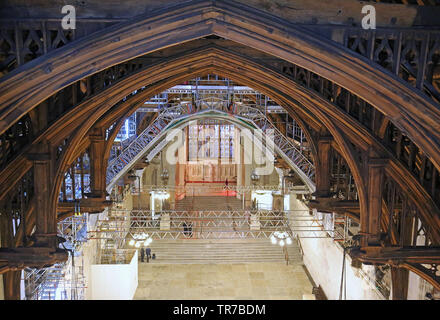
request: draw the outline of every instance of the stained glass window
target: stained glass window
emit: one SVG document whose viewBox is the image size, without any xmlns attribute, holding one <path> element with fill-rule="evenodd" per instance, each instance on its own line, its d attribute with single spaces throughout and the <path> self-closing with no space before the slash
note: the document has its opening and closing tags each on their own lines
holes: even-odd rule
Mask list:
<svg viewBox="0 0 440 320">
<path fill-rule="evenodd" d="M 234 125 L 226 124 L 216 120 L 204 120 L 188 126 L 188 160 L 193 161 L 204 159 L 218 159 L 220 151 L 220 158 L 232 158 L 234 154 Z"/>
</svg>

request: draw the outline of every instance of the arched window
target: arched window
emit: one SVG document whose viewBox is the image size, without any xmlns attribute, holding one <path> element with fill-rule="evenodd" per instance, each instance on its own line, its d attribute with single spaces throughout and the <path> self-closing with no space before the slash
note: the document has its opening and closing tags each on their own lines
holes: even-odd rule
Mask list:
<svg viewBox="0 0 440 320">
<path fill-rule="evenodd" d="M 194 161 L 208 159 L 228 158 L 232 158 L 234 154 L 234 140 L 235 130 L 234 125 L 215 120 L 204 120 L 196 122 L 198 123 L 189 125 L 187 141 L 188 145 L 188 161 Z"/>
</svg>

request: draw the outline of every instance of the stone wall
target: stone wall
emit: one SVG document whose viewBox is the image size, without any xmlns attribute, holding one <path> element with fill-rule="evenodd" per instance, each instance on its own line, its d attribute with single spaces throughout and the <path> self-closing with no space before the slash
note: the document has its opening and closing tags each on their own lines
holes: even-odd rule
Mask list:
<svg viewBox="0 0 440 320">
<path fill-rule="evenodd" d="M 342 270 L 343 254 L 343 248 L 331 238 L 303 238 L 299 240 L 304 254 L 303 258 L 304 264 L 308 270 L 316 286 L 321 286 L 326 295 L 329 300 L 335 300 L 339 299 Z M 351 267 L 351 259 L 347 255 L 346 260 L 346 288 L 347 300 L 382 300 L 384 298 L 374 286 L 373 282 L 366 279 L 371 267 L 365 265 L 362 270 Z M 308 207 L 294 196 L 290 196 L 290 210 L 303 210 L 302 214 L 309 213 Z M 294 230 L 295 223 L 304 225 L 304 222 L 291 222 L 291 226 Z M 302 236 L 311 236 L 310 232 L 303 232 Z M 325 236 L 325 232 L 318 232 L 318 236 Z"/>
<path fill-rule="evenodd" d="M 323 289 L 328 299 L 333 300 L 339 299 L 342 272 L 343 250 L 341 246 L 331 238 L 303 238 L 299 240 L 304 254 L 303 258 L 304 264 L 308 270 L 316 286 L 320 285 Z M 375 271 L 373 266 L 362 265 L 360 269 L 351 266 L 352 261 L 350 257 L 346 255 L 346 292 L 348 300 L 382 300 L 387 298 L 376 288 L 374 277 Z M 420 300 L 425 299 L 426 292 L 432 291 L 432 286 L 415 274 L 410 271 L 409 281 L 408 300 Z M 293 195 L 290 198 L 290 210 L 302 210 L 302 215 L 310 212 L 307 206 Z M 291 228 L 295 230 L 295 222 L 291 221 Z M 324 232 L 320 232 L 318 236 L 325 236 Z M 304 236 L 311 235 L 303 232 Z M 304 226 L 304 221 L 300 223 Z"/>
</svg>

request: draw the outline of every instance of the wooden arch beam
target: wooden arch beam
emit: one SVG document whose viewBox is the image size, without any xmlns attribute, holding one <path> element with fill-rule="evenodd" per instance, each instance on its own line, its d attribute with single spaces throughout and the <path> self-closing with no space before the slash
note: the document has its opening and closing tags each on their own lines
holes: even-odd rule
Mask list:
<svg viewBox="0 0 440 320">
<path fill-rule="evenodd" d="M 288 113 L 294 115 L 295 111 L 299 111 L 303 114 L 307 111 L 312 110 L 311 106 L 319 106 L 328 118 L 332 118 L 335 122 L 340 130 L 344 132 L 351 141 L 362 149 L 367 150 L 368 146 L 372 146 L 380 153 L 392 159 L 391 164 L 386 171 L 395 179 L 398 184 L 404 186 L 404 188 L 417 205 L 423 215 L 425 222 L 435 226 L 440 226 L 440 217 L 435 213 L 439 211 L 437 207 L 428 193 L 412 175 L 407 173 L 407 169 L 375 138 L 369 132 L 340 110 L 311 90 L 305 89 L 291 80 L 290 83 L 284 85 L 290 89 L 290 96 L 283 95 L 281 98 L 278 93 L 277 97 L 270 95 L 281 105 L 297 106 L 296 110 L 293 108 L 289 108 Z M 206 52 L 216 52 L 215 57 L 215 62 L 219 57 L 230 58 L 233 56 L 238 60 L 242 58 L 229 52 L 224 51 L 219 48 L 210 48 Z M 100 121 L 108 124 L 113 122 L 117 118 L 117 114 L 125 113 L 129 107 L 119 106 L 110 120 L 105 120 L 101 119 Z M 244 65 L 253 67 L 252 61 L 244 59 L 243 61 Z M 437 230 L 432 232 L 440 242 L 440 230 Z M 262 92 L 266 89 L 264 84 L 259 83 Z M 284 81 L 288 81 L 279 75 L 278 78 Z M 253 76 L 257 74 L 255 69 L 253 69 Z M 245 73 L 245 70 L 241 68 L 240 72 Z M 137 101 L 143 102 L 145 97 Z M 232 65 L 234 62 L 231 60 L 228 62 Z M 137 108 L 132 106 L 132 112 Z M 184 76 L 182 79 L 190 79 Z M 233 78 L 233 73 L 229 76 Z M 301 110 L 301 106 L 306 108 Z M 348 144 L 347 148 L 352 148 Z M 276 87 L 281 88 L 278 84 Z M 346 156 L 341 152 L 344 157 Z"/>
<path fill-rule="evenodd" d="M 96 98 L 105 97 L 105 103 L 93 111 L 83 124 L 75 130 L 76 134 L 70 141 L 69 145 L 62 157 L 60 165 L 55 176 L 57 180 L 53 184 L 51 203 L 53 211 L 56 207 L 58 191 L 61 185 L 62 176 L 66 168 L 73 160 L 74 149 L 96 122 L 115 104 L 130 93 L 143 86 L 148 86 L 143 92 L 136 94 L 135 100 L 142 102 L 184 80 L 192 79 L 197 75 L 215 73 L 251 87 L 270 97 L 277 102 L 285 106 L 288 111 L 296 105 L 292 97 L 299 98 L 302 89 L 292 81 L 279 74 L 252 61 L 225 51 L 212 48 L 200 56 L 201 52 L 190 54 L 191 59 L 185 57 L 171 61 L 164 62 L 152 68 L 143 71 L 132 77 L 131 83 L 121 81 L 120 85 L 114 88 L 111 95 L 103 93 L 97 95 Z M 343 137 L 341 132 L 317 104 L 307 106 L 307 109 L 323 123 L 333 135 L 343 151 L 343 155 L 349 165 L 358 187 L 361 209 L 366 215 L 366 193 L 363 178 L 355 158 L 351 151 L 349 144 Z M 185 59 L 185 64 L 179 61 Z M 153 84 L 159 81 L 159 85 Z M 289 104 L 284 103 L 287 100 Z"/>
<path fill-rule="evenodd" d="M 291 80 L 270 69 L 261 67 L 254 69 L 256 65 L 253 61 L 244 59 L 230 53 L 221 51 L 216 53 L 211 51 L 208 59 L 203 60 L 196 54 L 191 55 L 191 59 L 183 63 L 177 59 L 172 62 L 168 61 L 161 63 L 161 68 L 157 68 L 156 73 L 151 74 L 149 69 L 145 73 L 145 81 L 151 81 L 150 86 L 146 89 L 144 98 L 138 97 L 141 101 L 170 87 L 186 79 L 192 78 L 196 75 L 211 73 L 217 73 L 248 85 L 271 97 L 278 102 L 290 102 L 288 110 L 292 109 L 298 102 L 302 103 L 304 108 L 310 111 L 319 118 L 335 137 L 338 143 L 342 142 L 341 150 L 349 149 L 348 143 L 342 135 L 342 130 L 336 124 L 336 119 L 331 120 L 330 112 L 334 106 L 328 105 L 330 111 L 322 110 L 322 106 L 300 87 Z M 68 159 L 67 154 L 71 151 L 73 156 L 75 150 L 70 147 L 81 141 L 83 137 L 93 126 L 113 105 L 109 102 L 117 99 L 106 92 L 103 96 L 107 97 L 97 105 L 95 98 L 90 101 L 87 120 L 85 124 L 78 127 L 76 136 L 71 139 L 71 145 L 63 156 L 62 161 Z M 131 85 L 136 86 L 139 82 L 125 83 L 120 82 L 112 91 L 124 97 L 129 93 L 134 91 Z M 169 70 L 165 69 L 163 64 L 174 70 L 174 76 L 168 74 Z M 345 159 L 347 152 L 350 157 L 350 151 L 342 151 Z M 355 163 L 353 156 L 346 161 Z M 62 175 L 63 171 L 59 171 L 58 177 Z M 180 68 L 176 70 L 178 63 Z M 139 78 L 140 74 L 133 78 Z"/>
<path fill-rule="evenodd" d="M 116 123 L 112 132 L 107 141 L 104 155 L 104 159 L 108 159 L 110 155 L 111 147 L 118 132 L 123 124 L 123 119 L 125 119 L 132 115 L 137 109 L 143 105 L 143 102 L 132 103 L 130 100 L 126 100 L 114 110 L 111 110 L 95 123 L 94 127 L 105 128 L 109 127 L 111 124 Z M 298 114 L 299 113 L 305 117 L 311 117 L 303 110 L 295 110 L 291 107 L 288 113 L 298 124 L 304 133 L 310 145 L 312 160 L 315 161 L 317 155 L 316 146 L 312 134 L 307 128 L 306 123 Z M 291 101 L 285 101 L 282 105 L 291 103 Z M 319 121 L 314 117 L 313 122 L 317 123 Z M 186 76 L 183 80 L 188 80 Z M 77 153 L 82 151 L 77 150 Z"/>
<path fill-rule="evenodd" d="M 337 121 L 339 128 L 351 137 L 352 141 L 365 150 L 364 146 L 374 142 L 373 138 L 366 140 L 366 136 L 371 137 L 369 133 L 353 120 L 327 101 L 321 98 L 315 93 L 300 86 L 280 73 L 258 65 L 258 61 L 249 60 L 238 55 L 217 47 L 210 47 L 203 50 L 181 55 L 177 58 L 170 58 L 153 65 L 114 84 L 107 89 L 85 101 L 69 112 L 59 121 L 47 131 L 47 136 L 52 141 L 61 141 L 66 138 L 58 133 L 77 131 L 77 124 L 92 119 L 96 119 L 98 115 L 104 115 L 110 107 L 118 103 L 123 97 L 145 85 L 154 84 L 157 90 L 142 95 L 140 91 L 130 102 L 132 105 L 121 105 L 109 112 L 116 119 L 123 116 L 131 109 L 136 109 L 136 104 L 140 105 L 152 95 L 159 93 L 184 80 L 206 73 L 215 72 L 215 65 L 219 66 L 220 72 L 225 63 L 233 68 L 232 73 L 240 74 L 247 78 L 243 81 L 249 81 L 250 77 L 256 78 L 256 75 L 262 75 L 251 86 L 265 93 L 271 90 L 269 95 L 281 105 L 290 106 L 289 113 L 297 111 L 300 115 L 317 107 L 329 117 Z M 429 212 L 427 221 L 433 217 L 433 212 L 429 196 L 424 195 L 423 199 L 429 200 L 416 202 L 422 207 L 422 212 Z M 404 176 L 400 181 L 404 180 L 407 186 L 413 186 L 416 195 L 423 194 L 423 189 L 417 183 L 408 183 L 412 176 L 403 174 Z M 69 165 L 80 151 L 76 150 L 71 156 L 70 160 L 66 160 Z M 305 107 L 305 111 L 300 107 L 293 109 L 295 105 Z M 264 83 L 272 83 L 272 88 Z M 169 81 L 174 78 L 174 85 Z M 233 74 L 230 78 L 238 76 Z M 345 123 L 345 127 L 340 125 Z M 107 109 L 103 111 L 103 107 Z"/>
<path fill-rule="evenodd" d="M 356 121 L 338 109 L 334 109 L 332 116 L 338 126 L 344 133 L 349 140 L 362 149 L 366 151 L 370 146 L 378 153 L 389 159 L 389 164 L 385 169 L 387 174 L 389 174 L 415 204 L 422 214 L 425 223 L 430 225 L 435 226 L 432 231 L 433 235 L 438 243 L 440 243 L 440 209 L 417 178 L 384 146 L 382 142 L 375 137 L 366 129 L 356 124 Z M 313 96 L 313 92 L 309 92 Z"/>
<path fill-rule="evenodd" d="M 437 105 L 423 94 L 369 60 L 329 40 L 316 35 L 305 29 L 280 18 L 246 5 L 227 0 L 215 1 L 203 1 L 187 2 L 139 16 L 130 21 L 115 25 L 67 45 L 18 68 L 0 80 L 0 133 L 2 133 L 23 115 L 54 93 L 78 80 L 114 65 L 157 50 L 195 39 L 211 35 L 217 35 L 259 50 L 293 63 L 312 71 L 354 92 L 391 119 L 395 125 L 411 138 L 432 160 L 436 167 L 440 170 L 440 112 Z"/>
<path fill-rule="evenodd" d="M 440 290 L 440 276 L 439 276 L 434 272 L 423 267 L 417 264 L 411 263 L 404 263 L 400 265 L 400 266 L 409 270 L 416 274 L 423 279 L 429 283 L 434 287 L 439 290 Z"/>
</svg>

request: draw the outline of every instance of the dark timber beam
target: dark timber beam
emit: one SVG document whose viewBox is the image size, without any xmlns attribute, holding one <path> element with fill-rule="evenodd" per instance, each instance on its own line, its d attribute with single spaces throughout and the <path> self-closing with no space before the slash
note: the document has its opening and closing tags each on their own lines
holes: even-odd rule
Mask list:
<svg viewBox="0 0 440 320">
<path fill-rule="evenodd" d="M 348 117 L 332 106 L 327 106 L 327 102 L 318 100 L 311 102 L 319 105 L 321 110 L 324 109 L 332 110 L 332 116 L 337 117 L 340 122 L 338 126 L 341 126 L 341 122 L 345 122 L 348 124 L 344 127 L 340 129 L 346 132 L 351 133 L 350 138 L 354 144 L 359 144 L 360 141 L 364 140 L 363 144 L 373 144 L 375 148 L 380 148 L 380 142 L 374 140 L 368 132 L 355 123 Z M 405 185 L 411 194 L 418 199 L 425 199 L 430 197 L 422 193 L 424 188 L 418 187 L 417 182 L 413 182 L 411 174 L 402 173 L 403 169 L 398 167 L 397 161 L 392 161 L 392 168 L 397 168 L 393 174 L 393 177 L 401 177 L 406 180 Z M 64 125 L 79 115 L 85 115 L 86 106 L 91 103 L 85 103 L 84 105 L 78 106 L 77 110 L 73 110 L 59 121 L 64 127 L 59 126 L 59 130 L 53 131 L 50 136 L 58 137 L 69 129 L 69 127 L 65 127 Z M 427 216 L 436 211 L 431 208 L 430 201 L 423 200 L 418 202 L 423 212 L 428 212 Z M 111 104 L 108 99 L 111 95 L 111 93 L 117 90 L 112 86 L 108 88 L 108 92 L 103 92 L 103 96 L 106 104 Z M 220 50 L 222 58 L 228 57 L 228 53 L 223 51 L 221 48 L 212 48 L 213 51 Z M 301 116 L 306 109 L 296 108 L 296 110 Z M 313 92 L 309 92 L 303 88 L 302 91 L 306 91 L 309 98 L 314 96 Z M 161 69 L 163 70 L 172 63 L 167 61 Z M 289 88 L 295 88 L 295 83 L 293 82 L 288 83 Z M 84 118 L 76 118 L 76 123 L 82 123 Z M 153 72 L 149 70 L 145 72 L 151 76 Z M 197 53 L 197 55 L 203 56 L 203 52 L 201 51 Z M 122 104 L 116 110 L 124 109 Z M 95 96 L 92 102 L 97 103 Z M 278 75 L 278 80 L 283 78 L 282 76 Z M 286 102 L 293 105 L 294 101 Z M 271 78 L 271 82 L 275 83 L 275 80 Z M 122 111 L 121 114 L 126 114 L 126 111 Z M 7 181 L 3 179 L 3 174 L 1 177 L 2 181 Z M 289 112 L 294 109 L 289 107 Z M 215 55 L 213 55 L 213 59 L 217 59 Z M 243 73 L 246 69 L 240 69 Z M 136 75 L 136 79 L 140 77 L 140 75 Z M 234 63 L 227 61 L 230 65 Z M 312 117 L 311 117 L 307 119 L 317 119 Z M 117 119 L 113 118 L 112 123 Z M 247 67 L 252 64 L 247 63 Z M 281 84 L 276 86 L 281 88 Z M 440 222 L 435 222 L 437 226 Z M 271 97 L 275 97 L 275 95 L 271 95 Z M 5 185 L 9 185 L 9 183 L 5 183 Z M 137 89 L 135 86 L 133 90 Z M 311 141 L 313 139 L 307 139 Z M 229 46 L 230 42 L 227 43 Z M 432 216 L 437 216 L 433 214 Z"/>
<path fill-rule="evenodd" d="M 9 271 L 5 273 L 4 272 L 3 276 L 4 296 L 5 300 L 20 300 L 20 289 L 21 271 Z"/>
<path fill-rule="evenodd" d="M 317 151 L 318 157 L 316 167 L 316 190 L 315 195 L 317 198 L 330 196 L 330 178 L 331 174 L 330 169 L 330 162 L 331 146 L 333 139 L 332 137 L 321 137 L 318 141 Z"/>
<path fill-rule="evenodd" d="M 51 172 L 51 149 L 49 143 L 41 143 L 33 152 L 28 154 L 28 158 L 33 162 L 34 170 L 34 190 L 35 212 L 35 222 L 36 230 L 33 236 L 34 244 L 30 247 L 17 247 L 10 241 L 7 247 L 0 248 L 0 262 L 4 265 L 6 264 L 10 269 L 15 271 L 28 267 L 42 268 L 58 262 L 66 261 L 68 257 L 67 252 L 58 248 L 59 241 L 57 235 L 57 228 L 56 211 L 50 211 L 49 206 L 50 188 L 53 178 Z M 15 276 L 11 275 L 11 278 L 6 277 L 8 285 L 16 285 Z M 15 289 L 9 289 L 11 295 L 16 296 Z"/>
<path fill-rule="evenodd" d="M 318 198 L 317 200 L 313 200 L 309 201 L 308 206 L 322 212 L 333 212 L 343 214 L 348 211 L 352 213 L 356 212 L 358 216 L 360 211 L 360 206 L 359 201 L 349 200 L 341 200 L 334 198 Z M 359 219 L 359 216 L 356 218 Z"/>
<path fill-rule="evenodd" d="M 385 114 L 419 146 L 426 152 L 436 166 L 440 168 L 439 120 L 440 116 L 437 105 L 428 100 L 418 89 L 411 88 L 406 84 L 393 78 L 366 59 L 354 54 L 348 50 L 293 25 L 289 25 L 272 15 L 265 14 L 250 7 L 227 1 L 185 2 L 169 9 L 165 15 L 163 11 L 148 14 L 144 16 L 83 38 L 77 41 L 75 45 L 62 47 L 49 57 L 40 57 L 40 62 L 27 67 L 23 66 L 7 75 L 0 83 L 0 103 L 3 107 L 0 122 L 0 132 L 4 132 L 14 121 L 61 88 L 94 73 L 112 66 L 121 61 L 125 61 L 144 54 L 183 43 L 190 40 L 212 35 L 224 37 L 286 60 L 313 71 L 356 93 L 366 101 L 371 103 Z"/>
<path fill-rule="evenodd" d="M 106 164 L 104 164 L 104 154 L 106 143 L 104 134 L 102 129 L 96 128 L 90 136 L 91 178 L 91 193 L 90 197 L 92 197 L 104 199 L 106 195 Z"/>
<path fill-rule="evenodd" d="M 35 153 L 29 154 L 29 159 L 33 161 L 34 171 L 34 183 L 36 218 L 36 227 L 35 238 L 38 245 L 50 246 L 51 247 L 56 247 L 56 236 L 57 232 L 56 217 L 49 210 L 48 201 L 49 203 L 49 195 L 51 183 L 51 161 L 50 146 L 46 143 L 41 143 L 35 151 Z"/>
<path fill-rule="evenodd" d="M 99 198 L 87 198 L 85 199 L 79 199 L 79 206 L 81 212 L 96 213 L 101 213 L 104 209 L 112 204 L 112 201 Z M 77 207 L 78 203 L 70 202 L 59 202 L 57 208 L 57 214 L 58 212 L 57 220 L 60 221 L 74 214 Z"/>
<path fill-rule="evenodd" d="M 382 264 L 389 264 L 393 266 L 399 266 L 405 263 L 428 264 L 440 264 L 440 247 L 416 246 L 418 247 L 378 247 L 368 246 L 366 247 L 356 248 L 351 250 L 351 255 L 356 258 L 365 263 Z"/>
<path fill-rule="evenodd" d="M 408 290 L 408 286 L 409 270 L 399 267 L 391 267 L 392 289 L 392 300 L 407 300 Z"/>
<path fill-rule="evenodd" d="M 372 246 L 380 245 L 380 220 L 382 209 L 382 201 L 383 187 L 385 168 L 388 161 L 384 159 L 370 159 L 368 163 L 368 215 L 362 219 L 361 223 L 366 234 L 366 240 L 362 244 L 374 245 Z"/>
<path fill-rule="evenodd" d="M 409 279 L 409 272 L 408 268 L 392 266 L 391 270 L 392 286 L 392 300 L 407 300 L 408 293 Z M 399 243 L 404 246 L 410 246 L 412 242 L 413 230 L 412 226 L 413 220 L 409 215 L 404 215 L 401 219 L 400 237 L 392 237 L 392 245 L 398 245 Z M 388 208 L 383 205 L 383 213 L 389 219 L 389 213 L 384 210 Z M 392 227 L 391 226 L 391 222 L 392 221 L 388 221 L 388 228 Z M 394 227 L 390 230 L 395 232 Z"/>
<path fill-rule="evenodd" d="M 361 11 L 363 3 L 358 1 L 328 0 L 324 2 L 316 3 L 306 0 L 295 0 L 294 4 L 288 0 L 277 1 L 239 0 L 238 1 L 257 9 L 272 13 L 287 20 L 292 23 L 324 25 L 352 26 L 353 24 L 360 25 L 362 18 Z M 140 12 L 146 12 L 181 2 L 181 0 L 123 0 L 106 0 L 105 6 L 101 0 L 88 0 L 84 6 L 78 6 L 77 13 L 77 20 L 80 25 L 90 22 L 116 22 L 129 20 Z M 438 25 L 436 18 L 440 13 L 440 7 L 431 7 L 423 11 L 415 5 L 409 6 L 404 6 L 398 3 L 408 4 L 408 0 L 394 1 L 375 1 L 374 5 L 377 13 L 377 27 L 409 27 L 422 23 L 426 25 Z M 30 3 L 26 0 L 2 0 L 2 7 L 0 7 L 0 19 L 9 19 L 13 17 L 19 19 L 49 19 L 57 21 L 61 21 L 60 7 L 66 3 L 62 0 L 34 0 Z M 417 0 L 417 4 L 423 5 L 427 1 Z"/>
</svg>

